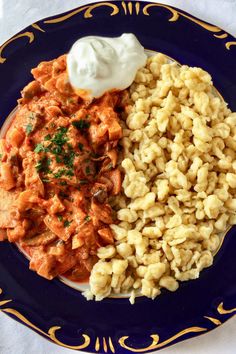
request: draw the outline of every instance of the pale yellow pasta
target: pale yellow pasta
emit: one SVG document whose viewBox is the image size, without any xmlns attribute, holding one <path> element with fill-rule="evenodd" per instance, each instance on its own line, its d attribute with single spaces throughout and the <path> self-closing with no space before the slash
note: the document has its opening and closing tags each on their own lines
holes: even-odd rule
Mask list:
<svg viewBox="0 0 236 354">
<path fill-rule="evenodd" d="M 106 247 L 100 247 L 98 250 L 97 254 L 100 259 L 107 259 L 111 258 L 116 255 L 116 250 L 114 246 L 110 245 Z"/>
<path fill-rule="evenodd" d="M 155 205 L 155 197 L 156 199 L 155 193 L 151 192 L 149 192 L 143 197 L 136 198 L 132 203 L 130 203 L 129 207 L 132 211 L 141 210 L 146 210 L 150 208 Z"/>
<path fill-rule="evenodd" d="M 134 222 L 136 221 L 138 217 L 136 211 L 134 210 L 129 209 L 131 208 L 128 208 L 124 209 L 120 209 L 117 214 L 118 221 L 119 220 L 126 221 L 130 223 Z"/>
<path fill-rule="evenodd" d="M 170 291 L 176 291 L 178 289 L 179 285 L 175 278 L 174 278 L 170 276 L 164 276 L 160 279 L 159 284 L 160 286 L 165 288 L 169 290 Z"/>
<path fill-rule="evenodd" d="M 125 242 L 123 243 L 119 243 L 121 244 L 117 245 L 116 250 L 117 248 L 117 252 L 122 258 L 126 259 L 133 254 L 133 251 L 131 246 Z"/>
<path fill-rule="evenodd" d="M 226 231 L 229 226 L 236 224 L 236 113 L 232 113 L 222 99 L 216 96 L 210 74 L 199 68 L 193 68 L 175 63 L 170 64 L 166 56 L 158 54 L 149 58 L 145 67 L 139 70 L 133 83 L 129 89 L 130 99 L 122 124 L 123 130 L 123 152 L 121 165 L 124 175 L 122 195 L 116 197 L 112 203 L 117 211 L 118 224 L 111 226 L 115 240 L 114 245 L 103 247 L 98 250 L 99 261 L 94 265 L 90 278 L 90 291 L 85 294 L 89 300 L 94 296 L 98 301 L 112 293 L 131 292 L 130 302 L 133 304 L 137 295 L 143 295 L 153 299 L 161 293 L 161 287 L 175 292 L 179 286 L 179 282 L 198 278 L 202 269 L 211 266 L 214 255 L 220 244 L 220 235 Z"/>
<path fill-rule="evenodd" d="M 127 234 L 127 230 L 124 228 L 120 227 L 116 225 L 111 225 L 111 228 L 113 232 L 114 236 L 116 240 L 121 240 L 125 238 L 126 238 Z"/>
<path fill-rule="evenodd" d="M 112 272 L 115 274 L 121 275 L 126 269 L 128 265 L 128 261 L 126 260 L 113 259 L 112 262 Z"/>
</svg>

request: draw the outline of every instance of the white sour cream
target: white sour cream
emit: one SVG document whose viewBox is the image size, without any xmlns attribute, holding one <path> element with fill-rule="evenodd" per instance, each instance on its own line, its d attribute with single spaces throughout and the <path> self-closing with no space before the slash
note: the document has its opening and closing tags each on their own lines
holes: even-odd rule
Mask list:
<svg viewBox="0 0 236 354">
<path fill-rule="evenodd" d="M 137 39 L 132 33 L 123 33 L 120 37 L 112 38 L 93 36 L 84 37 L 75 42 L 67 56 L 67 68 L 70 82 L 73 87 L 78 93 L 83 92 L 92 97 L 96 98 L 101 96 L 107 91 L 116 89 L 121 91 L 131 85 L 135 77 L 137 70 L 146 64 L 147 57 L 142 46 Z"/>
</svg>

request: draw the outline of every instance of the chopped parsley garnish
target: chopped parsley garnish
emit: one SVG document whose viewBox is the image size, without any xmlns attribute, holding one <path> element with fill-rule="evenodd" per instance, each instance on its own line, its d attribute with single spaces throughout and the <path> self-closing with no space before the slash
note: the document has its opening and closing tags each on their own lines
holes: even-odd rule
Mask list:
<svg viewBox="0 0 236 354">
<path fill-rule="evenodd" d="M 63 176 L 65 171 L 65 169 L 60 169 L 62 170 L 57 170 L 59 171 L 53 174 L 53 175 L 55 178 L 59 178 Z"/>
<path fill-rule="evenodd" d="M 38 161 L 38 162 L 35 167 L 37 171 L 37 172 L 41 172 L 48 173 L 50 172 L 49 168 L 51 161 L 51 159 L 50 159 L 45 156 L 46 157 L 44 157 Z"/>
<path fill-rule="evenodd" d="M 57 145 L 62 146 L 67 142 L 68 138 L 65 136 L 68 130 L 69 129 L 65 127 L 62 127 L 58 128 L 58 134 L 57 132 L 51 140 L 51 142 L 55 143 Z"/>
<path fill-rule="evenodd" d="M 108 171 L 109 170 L 112 170 L 113 166 L 112 162 L 111 164 L 110 162 L 107 166 Z"/>
<path fill-rule="evenodd" d="M 71 221 L 65 220 L 64 223 L 64 227 L 69 227 L 71 223 Z"/>
<path fill-rule="evenodd" d="M 67 185 L 67 182 L 66 181 L 62 181 L 61 180 L 60 185 L 63 186 Z"/>
<path fill-rule="evenodd" d="M 33 127 L 32 124 L 29 123 L 29 125 L 28 123 L 25 129 L 26 135 L 28 135 L 33 131 Z"/>
<path fill-rule="evenodd" d="M 88 222 L 89 220 L 90 222 L 90 216 L 88 215 L 83 219 Z"/>
<path fill-rule="evenodd" d="M 51 135 L 49 134 L 45 136 L 44 139 L 45 141 L 49 141 L 51 139 Z"/>
<path fill-rule="evenodd" d="M 63 163 L 65 166 L 54 173 L 48 169 L 49 164 L 45 162 L 49 160 L 46 155 L 40 160 L 36 166 L 37 171 L 40 172 L 53 173 L 54 178 L 59 178 L 63 176 L 74 176 L 73 165 L 76 154 L 73 150 L 73 146 L 69 143 L 67 143 L 68 139 L 67 133 L 68 129 L 67 127 L 59 127 L 54 135 L 49 134 L 44 137 L 44 141 L 48 141 L 47 147 L 44 146 L 44 143 L 37 144 L 34 151 L 37 153 L 44 152 L 49 152 L 54 155 L 57 163 Z"/>
<path fill-rule="evenodd" d="M 0 155 L 0 159 L 1 159 L 3 155 L 1 153 Z"/>
<path fill-rule="evenodd" d="M 72 122 L 72 125 L 79 130 L 81 130 L 88 129 L 90 125 L 91 124 L 87 121 L 82 119 L 81 120 L 75 121 Z"/>
<path fill-rule="evenodd" d="M 50 128 L 52 129 L 56 127 L 56 124 L 52 122 L 50 124 Z"/>
<path fill-rule="evenodd" d="M 40 144 L 37 144 L 34 150 L 34 152 L 38 153 L 41 152 L 46 152 L 47 150 L 48 149 L 44 147 L 43 144 L 39 143 Z"/>
<path fill-rule="evenodd" d="M 34 120 L 36 116 L 37 115 L 33 112 L 30 112 L 29 119 Z"/>
<path fill-rule="evenodd" d="M 88 166 L 87 165 L 85 171 L 87 175 L 90 174 L 90 167 Z"/>
<path fill-rule="evenodd" d="M 67 146 L 69 150 L 73 150 L 73 148 L 72 144 L 68 143 L 67 142 Z"/>
<path fill-rule="evenodd" d="M 66 169 L 65 175 L 68 176 L 74 176 L 74 173 L 72 169 L 68 169 L 67 171 Z"/>
<path fill-rule="evenodd" d="M 75 155 L 76 154 L 72 151 L 70 151 L 70 152 L 64 155 L 63 160 L 64 164 L 68 167 L 72 168 L 73 166 Z"/>
<path fill-rule="evenodd" d="M 58 220 L 61 222 L 63 219 L 62 215 L 58 215 Z"/>
<path fill-rule="evenodd" d="M 66 169 L 64 168 L 57 171 L 57 172 L 53 174 L 55 178 L 59 178 L 63 176 L 74 176 L 74 173 L 72 169 Z"/>
<path fill-rule="evenodd" d="M 84 145 L 82 143 L 78 143 L 78 147 L 80 151 L 84 151 L 83 150 Z"/>
<path fill-rule="evenodd" d="M 58 156 L 56 154 L 56 161 L 57 163 L 61 163 L 62 161 L 62 159 Z"/>
<path fill-rule="evenodd" d="M 61 154 L 63 150 L 61 146 L 57 146 L 52 148 L 51 147 L 51 152 L 55 155 Z"/>
<path fill-rule="evenodd" d="M 71 97 L 67 99 L 67 104 L 70 103 L 68 104 L 72 103 L 76 103 L 75 102 L 74 98 L 71 98 Z"/>
</svg>

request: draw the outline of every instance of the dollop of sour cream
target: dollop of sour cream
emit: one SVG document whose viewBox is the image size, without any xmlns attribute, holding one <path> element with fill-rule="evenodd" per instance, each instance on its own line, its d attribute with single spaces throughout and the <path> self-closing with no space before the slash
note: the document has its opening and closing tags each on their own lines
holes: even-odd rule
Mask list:
<svg viewBox="0 0 236 354">
<path fill-rule="evenodd" d="M 133 33 L 123 33 L 120 37 L 112 38 L 93 36 L 83 37 L 75 42 L 67 56 L 67 68 L 70 82 L 74 89 L 79 93 L 83 92 L 89 96 L 97 98 L 101 96 L 106 92 L 112 90 L 122 90 L 130 86 L 135 77 L 137 70 L 146 64 L 147 57 L 142 46 Z"/>
</svg>

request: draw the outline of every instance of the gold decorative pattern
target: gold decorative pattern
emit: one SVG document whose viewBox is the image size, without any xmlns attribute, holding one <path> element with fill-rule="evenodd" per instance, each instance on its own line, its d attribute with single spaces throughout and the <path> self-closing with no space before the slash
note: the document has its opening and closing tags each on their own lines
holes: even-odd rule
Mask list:
<svg viewBox="0 0 236 354">
<path fill-rule="evenodd" d="M 24 316 L 21 313 L 14 309 L 10 308 L 5 308 L 0 310 L 3 312 L 8 313 L 13 315 L 25 324 L 40 333 L 47 337 L 49 337 L 50 336 L 39 328 L 37 327 L 32 323 Z"/>
<path fill-rule="evenodd" d="M 148 11 L 149 8 L 154 7 L 162 7 L 167 9 L 172 13 L 172 17 L 169 20 L 169 22 L 174 22 L 178 20 L 179 16 L 179 15 L 178 11 L 174 9 L 169 6 L 162 4 L 146 4 L 148 5 L 144 6 L 143 10 L 143 14 L 147 16 L 151 16 L 150 15 Z"/>
<path fill-rule="evenodd" d="M 0 306 L 2 306 L 12 301 L 13 300 L 4 300 L 6 301 L 1 301 L 0 304 Z"/>
<path fill-rule="evenodd" d="M 79 13 L 84 11 L 84 18 L 91 18 L 93 9 L 103 6 L 111 7 L 113 10 L 110 15 L 111 16 L 118 14 L 122 9 L 125 15 L 135 15 L 133 14 L 140 15 L 140 4 L 137 0 L 135 3 L 131 1 L 123 1 L 119 4 L 121 4 L 121 9 L 117 5 L 110 2 L 104 2 L 92 5 L 83 6 L 63 16 L 58 17 L 54 19 L 44 21 L 44 23 L 50 24 L 62 22 L 66 20 Z M 193 17 L 178 10 L 174 9 L 170 6 L 162 4 L 156 3 L 149 3 L 143 7 L 142 11 L 143 15 L 150 16 L 150 9 L 154 7 L 161 7 L 167 9 L 172 15 L 168 22 L 176 22 L 179 18 L 181 16 L 197 24 L 203 28 L 213 33 L 214 37 L 220 39 L 224 39 L 228 37 L 228 33 L 217 34 L 223 30 L 216 26 L 212 25 Z M 225 45 L 228 50 L 229 50 L 231 46 L 236 45 L 236 41 L 228 42 Z"/>
<path fill-rule="evenodd" d="M 136 2 L 135 7 L 136 13 L 138 16 L 140 9 L 140 3 L 138 2 Z"/>
<path fill-rule="evenodd" d="M 53 24 L 62 22 L 66 20 L 83 11 L 87 9 L 88 9 L 89 6 L 82 6 L 84 7 L 79 7 L 79 8 L 73 11 L 66 15 L 62 16 L 61 16 L 57 18 L 49 20 L 45 20 L 44 23 L 49 24 Z"/>
<path fill-rule="evenodd" d="M 126 1 L 122 1 L 121 5 L 122 5 L 125 15 L 127 15 L 127 12 Z"/>
<path fill-rule="evenodd" d="M 152 7 L 162 7 L 167 9 L 172 13 L 172 17 L 168 20 L 171 22 L 174 22 L 178 20 L 180 15 L 199 25 L 204 28 L 211 32 L 218 32 L 222 31 L 219 27 L 212 25 L 206 23 L 202 21 L 191 16 L 174 9 L 166 5 L 160 4 L 149 4 L 145 6 L 144 5 L 143 12 L 145 15 L 149 15 L 148 9 Z"/>
<path fill-rule="evenodd" d="M 42 32 L 45 32 L 45 30 L 40 27 L 37 23 L 33 23 L 32 26 L 34 28 Z"/>
<path fill-rule="evenodd" d="M 130 1 L 121 1 L 119 6 L 111 2 L 103 2 L 91 5 L 82 6 L 68 13 L 68 14 L 44 21 L 45 24 L 54 24 L 62 22 L 67 20 L 75 15 L 83 12 L 83 17 L 87 19 L 93 17 L 92 13 L 94 9 L 101 7 L 107 7 L 112 9 L 110 16 L 117 15 L 122 9 L 125 15 L 137 15 L 141 14 L 140 7 L 141 9 L 139 1 L 134 2 Z M 168 21 L 171 22 L 176 22 L 179 18 L 181 16 L 197 24 L 203 28 L 213 33 L 214 37 L 220 39 L 224 39 L 228 37 L 227 33 L 218 34 L 223 30 L 218 27 L 207 23 L 182 12 L 178 10 L 174 9 L 170 6 L 162 4 L 154 3 L 147 3 L 142 9 L 142 14 L 146 16 L 150 16 L 150 9 L 155 7 L 159 7 L 167 9 L 172 15 Z M 28 37 L 30 44 L 34 39 L 34 32 L 25 32 L 17 35 L 5 42 L 0 48 L 0 64 L 3 64 L 6 60 L 6 58 L 2 56 L 2 52 L 7 45 L 17 39 L 23 37 Z M 225 43 L 225 47 L 230 51 L 231 47 L 236 45 L 236 41 L 229 41 Z M 35 29 L 41 32 L 45 32 L 46 31 L 37 24 L 38 23 L 33 23 L 31 26 Z"/>
<path fill-rule="evenodd" d="M 107 353 L 108 347 L 107 349 L 107 345 L 105 337 L 103 337 L 103 344 L 104 352 Z"/>
<path fill-rule="evenodd" d="M 137 15 L 139 15 L 140 9 L 140 3 L 138 2 L 136 2 L 134 7 L 133 5 L 134 3 L 132 1 L 126 2 L 128 1 L 122 1 L 121 4 L 125 15 L 131 15 L 135 13 Z M 135 12 L 133 12 L 133 6 L 134 8 Z"/>
<path fill-rule="evenodd" d="M 111 353 L 115 353 L 115 351 L 112 341 L 111 337 L 109 337 L 109 342 L 110 350 L 113 352 Z"/>
<path fill-rule="evenodd" d="M 100 344 L 99 337 L 96 338 L 95 346 L 95 350 L 98 352 L 100 348 Z"/>
<path fill-rule="evenodd" d="M 61 329 L 61 327 L 57 326 L 53 326 L 55 327 L 51 327 L 48 332 L 49 334 L 50 339 L 54 341 L 55 343 L 59 345 L 70 349 L 79 350 L 83 349 L 88 347 L 90 343 L 90 338 L 88 335 L 82 334 L 83 340 L 84 338 L 84 343 L 80 345 L 76 346 L 71 346 L 66 344 L 62 342 L 57 339 L 55 334 L 57 330 Z"/>
<path fill-rule="evenodd" d="M 236 308 L 230 309 L 228 310 L 224 309 L 223 304 L 223 302 L 221 302 L 217 308 L 218 313 L 222 315 L 226 314 L 230 314 L 236 312 Z"/>
<path fill-rule="evenodd" d="M 139 353 L 145 352 L 151 350 L 155 350 L 161 348 L 170 343 L 174 341 L 178 338 L 183 336 L 186 334 L 191 333 L 195 333 L 207 331 L 207 328 L 197 327 L 191 327 L 181 331 L 175 335 L 168 339 L 162 342 L 159 342 L 159 337 L 156 333 L 150 336 L 152 339 L 152 343 L 148 346 L 144 348 L 134 348 L 129 346 L 125 343 L 129 336 L 124 336 L 120 338 L 118 342 L 119 342 L 120 346 L 132 352 L 141 352 Z"/>
<path fill-rule="evenodd" d="M 231 45 L 232 46 L 235 46 L 236 45 L 236 41 L 230 41 L 232 42 L 227 42 L 225 45 L 228 50 L 230 50 Z"/>
<path fill-rule="evenodd" d="M 84 342 L 81 344 L 77 346 L 70 346 L 58 340 L 55 334 L 57 330 L 61 329 L 62 328 L 58 326 L 54 326 L 49 329 L 47 333 L 42 330 L 36 326 L 31 322 L 23 315 L 18 311 L 12 308 L 0 308 L 0 312 L 4 312 L 5 313 L 10 314 L 17 318 L 26 325 L 47 338 L 50 339 L 57 344 L 64 347 L 71 349 L 80 350 L 88 347 L 90 343 L 90 338 L 88 335 L 82 334 L 82 335 Z M 0 307 L 10 302 L 12 302 L 12 300 L 6 300 L 0 302 Z M 0 287 L 0 295 L 2 294 L 2 290 Z"/>
<path fill-rule="evenodd" d="M 203 317 L 209 320 L 217 326 L 221 325 L 222 323 L 220 320 L 212 317 L 206 316 Z"/>
<path fill-rule="evenodd" d="M 226 33 L 222 33 L 224 34 L 218 34 L 220 35 L 214 34 L 214 37 L 221 39 L 227 38 L 228 36 L 228 34 Z"/>
<path fill-rule="evenodd" d="M 23 315 L 18 311 L 12 308 L 1 308 L 4 305 L 12 301 L 13 300 L 8 299 L 0 302 L 0 312 L 5 312 L 6 314 L 10 314 L 17 318 L 26 325 L 45 337 L 50 340 L 61 346 L 71 349 L 76 350 L 81 350 L 86 348 L 90 345 L 91 341 L 90 337 L 86 334 L 82 334 L 83 343 L 76 346 L 71 346 L 62 342 L 57 338 L 56 333 L 62 328 L 59 326 L 53 326 L 49 329 L 47 333 L 42 330 L 36 326 L 31 322 Z M 200 333 L 209 330 L 206 328 L 196 326 L 187 328 L 179 332 L 173 336 L 161 342 L 158 334 L 154 334 L 150 335 L 152 342 L 149 346 L 141 348 L 135 348 L 128 345 L 127 342 L 130 336 L 123 336 L 118 340 L 118 344 L 123 348 L 132 352 L 138 353 L 142 353 L 147 351 L 159 349 L 173 342 L 177 339 L 189 333 Z M 114 354 L 115 350 L 111 337 L 105 338 L 103 336 L 101 340 L 97 336 L 95 343 L 95 351 L 99 352 L 102 343 L 104 352 L 106 353 L 110 351 Z M 236 308 L 231 309 L 227 310 L 223 308 L 223 301 L 217 306 L 217 312 L 221 315 L 230 314 L 236 312 Z M 220 320 L 214 317 L 204 316 L 204 318 L 210 321 L 217 326 L 221 325 L 222 323 Z M 3 292 L 0 287 L 0 296 Z"/>
<path fill-rule="evenodd" d="M 101 341 L 103 348 L 104 352 L 107 353 L 109 349 L 112 353 L 115 353 L 115 349 L 113 345 L 111 337 L 108 338 L 108 342 L 104 336 Z M 98 352 L 100 349 L 100 341 L 99 337 L 97 337 L 95 343 L 95 350 Z"/>
<path fill-rule="evenodd" d="M 89 7 L 85 12 L 84 16 L 85 18 L 89 18 L 92 17 L 92 13 L 91 13 L 93 9 L 94 9 L 101 6 L 107 6 L 112 8 L 113 10 L 111 14 L 109 15 L 112 16 L 113 16 L 117 14 L 118 12 L 119 14 L 119 7 L 118 9 L 117 5 L 107 2 L 103 2 L 105 3 L 100 3 L 90 6 Z"/>
<path fill-rule="evenodd" d="M 133 3 L 131 2 L 128 3 L 129 14 L 132 15 L 133 5 Z"/>
<path fill-rule="evenodd" d="M 148 10 L 153 7 L 160 7 L 165 8 L 171 12 L 172 16 L 169 20 L 169 22 L 176 22 L 179 18 L 181 16 L 197 24 L 207 30 L 214 33 L 213 36 L 219 39 L 224 39 L 228 37 L 228 33 L 218 34 L 218 33 L 222 31 L 222 29 L 216 26 L 212 25 L 200 20 L 193 17 L 182 12 L 172 8 L 172 7 L 162 4 L 147 4 L 143 9 L 143 14 L 149 16 L 150 14 Z M 236 41 L 233 41 L 225 43 L 225 46 L 229 51 L 231 47 L 236 45 Z"/>
<path fill-rule="evenodd" d="M 118 6 L 112 3 L 108 2 L 103 2 L 92 5 L 89 5 L 81 7 L 73 11 L 66 15 L 55 18 L 57 19 L 48 20 L 44 21 L 44 23 L 49 24 L 53 24 L 57 23 L 62 22 L 81 12 L 85 10 L 84 17 L 85 18 L 90 18 L 94 15 L 92 15 L 92 10 L 99 7 L 104 6 L 111 7 L 113 10 L 110 16 L 117 15 L 115 14 L 119 13 L 119 9 Z"/>
<path fill-rule="evenodd" d="M 34 39 L 34 33 L 32 32 L 24 32 L 26 33 L 19 34 L 13 37 L 7 41 L 1 46 L 0 47 L 0 64 L 4 63 L 6 60 L 7 59 L 2 56 L 2 53 L 5 47 L 12 42 L 20 38 L 24 37 L 28 37 L 29 39 L 29 43 L 32 43 Z"/>
</svg>

